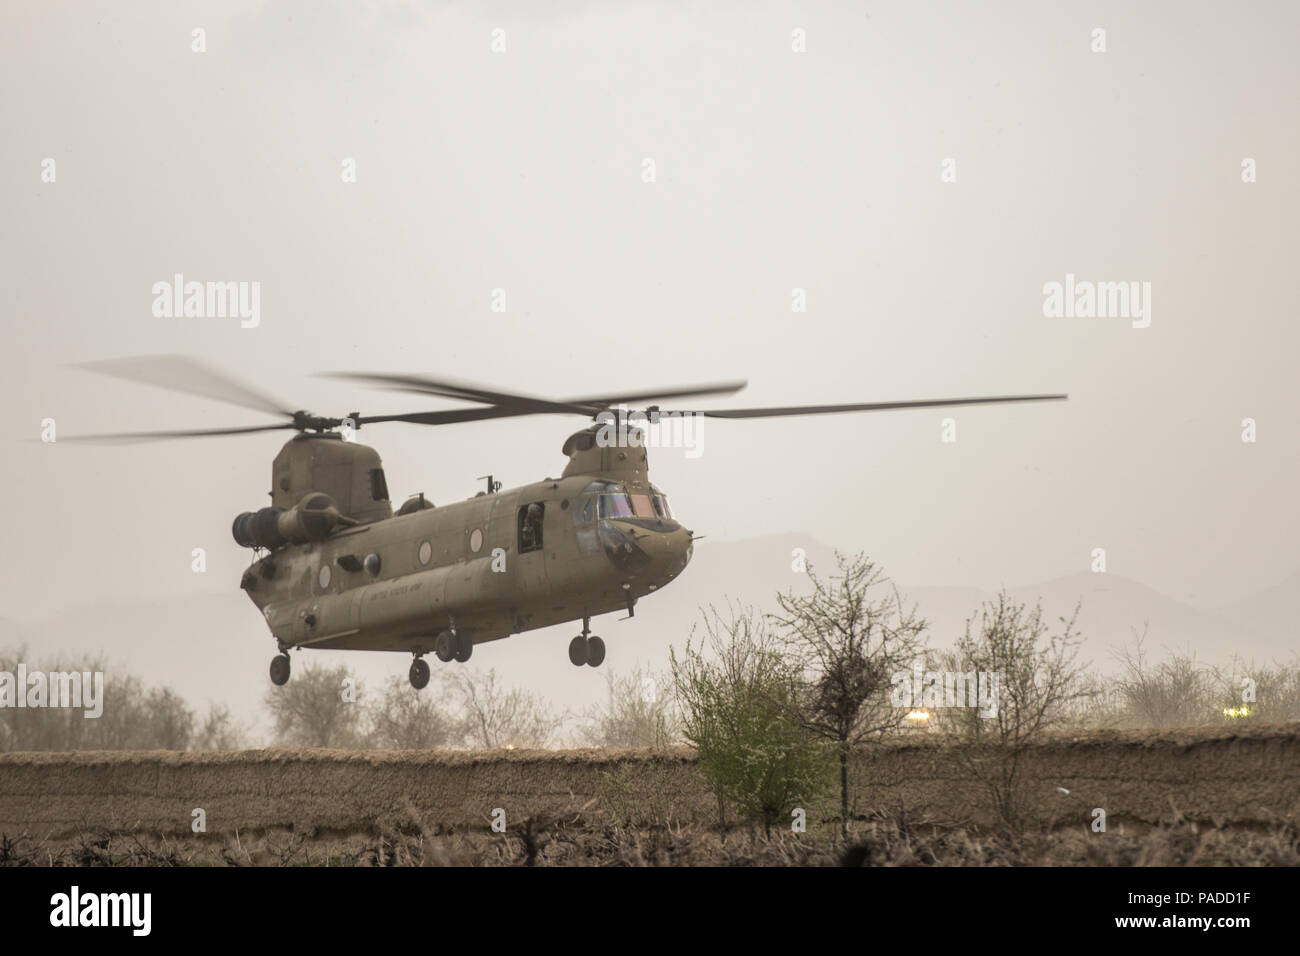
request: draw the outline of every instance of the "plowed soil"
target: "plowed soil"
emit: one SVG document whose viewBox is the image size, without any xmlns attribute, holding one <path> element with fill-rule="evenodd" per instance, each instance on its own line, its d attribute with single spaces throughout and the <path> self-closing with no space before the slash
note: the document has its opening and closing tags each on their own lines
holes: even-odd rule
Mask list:
<svg viewBox="0 0 1300 956">
<path fill-rule="evenodd" d="M 0 834 L 39 842 L 75 840 L 96 833 L 194 841 L 288 832 L 310 840 L 383 833 L 491 834 L 494 818 L 515 832 L 533 825 L 587 828 L 678 826 L 708 828 L 717 822 L 717 804 L 688 748 L 628 751 L 591 750 L 475 752 L 264 750 L 223 753 L 175 752 L 16 753 L 0 755 Z M 1085 829 L 1101 807 L 1111 828 L 1181 825 L 1255 829 L 1300 824 L 1300 724 L 1161 732 L 1094 732 L 1054 736 L 1030 748 L 1023 758 L 1023 784 L 1030 821 L 1038 830 Z M 923 734 L 861 749 L 854 759 L 852 807 L 858 818 L 881 813 L 945 827 L 979 829 L 993 823 L 989 797 L 946 741 Z M 808 808 L 810 821 L 834 820 L 838 795 L 832 791 L 821 805 Z M 202 809 L 206 833 L 194 835 L 195 809 Z"/>
</svg>

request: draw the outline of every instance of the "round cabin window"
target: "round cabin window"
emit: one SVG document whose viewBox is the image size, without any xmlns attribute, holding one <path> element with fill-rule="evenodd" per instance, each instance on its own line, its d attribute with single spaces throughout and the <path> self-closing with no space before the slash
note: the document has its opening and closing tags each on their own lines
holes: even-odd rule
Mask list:
<svg viewBox="0 0 1300 956">
<path fill-rule="evenodd" d="M 474 529 L 470 538 L 470 548 L 473 553 L 478 553 L 481 549 L 483 542 L 483 532 L 479 529 Z"/>
<path fill-rule="evenodd" d="M 318 575 L 319 586 L 323 589 L 328 588 L 331 578 L 331 570 L 329 565 L 322 565 Z"/>
<path fill-rule="evenodd" d="M 430 541 L 425 541 L 420 544 L 418 555 L 420 564 L 425 566 L 430 562 L 432 554 L 432 547 Z"/>
</svg>

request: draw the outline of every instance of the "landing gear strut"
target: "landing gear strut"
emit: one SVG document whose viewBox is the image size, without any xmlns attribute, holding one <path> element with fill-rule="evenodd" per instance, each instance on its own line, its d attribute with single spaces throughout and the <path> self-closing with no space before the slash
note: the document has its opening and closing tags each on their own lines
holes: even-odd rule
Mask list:
<svg viewBox="0 0 1300 956">
<path fill-rule="evenodd" d="M 423 660 L 418 656 L 412 662 L 408 676 L 411 684 L 416 690 L 421 690 L 428 685 L 430 677 L 430 669 L 428 663 Z"/>
<path fill-rule="evenodd" d="M 270 667 L 270 676 L 273 683 L 277 686 L 282 686 L 289 680 L 290 674 L 290 659 L 287 653 L 281 653 L 273 658 Z"/>
<path fill-rule="evenodd" d="M 605 658 L 606 649 L 604 641 L 599 636 L 590 636 L 589 617 L 583 617 L 583 633 L 572 640 L 569 646 L 569 659 L 576 667 L 585 665 L 596 667 L 600 665 Z"/>
</svg>

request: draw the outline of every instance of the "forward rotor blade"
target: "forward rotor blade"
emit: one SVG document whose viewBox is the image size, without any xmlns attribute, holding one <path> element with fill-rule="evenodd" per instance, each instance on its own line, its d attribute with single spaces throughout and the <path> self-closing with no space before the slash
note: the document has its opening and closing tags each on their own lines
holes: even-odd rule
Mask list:
<svg viewBox="0 0 1300 956">
<path fill-rule="evenodd" d="M 562 403 L 532 396 L 495 390 L 464 382 L 419 376 L 364 373 L 326 373 L 325 377 L 348 380 L 393 390 L 419 394 L 425 394 L 512 409 L 516 414 L 564 413 L 585 415 L 590 414 L 587 409 L 576 403 Z"/>
<path fill-rule="evenodd" d="M 428 424 L 442 424 L 530 414 L 576 414 L 589 417 L 608 407 L 620 404 L 656 399 L 732 395 L 747 385 L 745 380 L 587 397 L 557 401 L 516 393 L 512 393 L 459 381 L 418 376 L 362 373 L 327 373 L 327 377 L 344 379 L 410 393 L 425 394 L 495 406 L 491 414 L 470 414 L 417 413 L 410 415 L 376 417 L 373 421 L 404 421 Z"/>
<path fill-rule="evenodd" d="M 1036 395 L 949 399 L 872 403 L 759 408 L 707 410 L 693 413 L 681 412 L 676 414 L 698 414 L 707 417 L 739 419 L 776 417 L 900 409 L 1062 400 L 1069 399 L 1067 394 Z"/>
<path fill-rule="evenodd" d="M 145 441 L 231 435 L 297 428 L 292 422 L 272 425 L 210 429 L 154 431 L 81 435 L 59 437 L 58 442 L 101 443 L 128 443 Z"/>
<path fill-rule="evenodd" d="M 387 422 L 402 422 L 431 425 L 440 425 L 502 418 L 526 416 L 540 413 L 495 406 L 483 408 L 457 409 L 441 411 L 372 416 L 364 416 L 358 419 L 357 424 L 362 425 Z"/>
<path fill-rule="evenodd" d="M 195 359 L 179 355 L 158 355 L 154 356 L 138 356 L 83 363 L 79 363 L 77 367 L 131 381 L 139 382 L 263 412 L 292 417 L 293 412 L 281 403 L 232 377 Z"/>
</svg>

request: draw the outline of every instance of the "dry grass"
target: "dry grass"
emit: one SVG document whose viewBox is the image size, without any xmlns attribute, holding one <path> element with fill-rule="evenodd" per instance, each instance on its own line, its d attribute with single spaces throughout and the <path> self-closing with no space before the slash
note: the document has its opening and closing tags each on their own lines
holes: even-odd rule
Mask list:
<svg viewBox="0 0 1300 956">
<path fill-rule="evenodd" d="M 88 834 L 56 844 L 20 838 L 0 838 L 0 865 L 15 866 L 856 866 L 1300 866 L 1300 830 L 1288 825 L 1262 829 L 1204 827 L 1188 822 L 1156 827 L 1119 827 L 1100 835 L 1084 827 L 1027 834 L 1015 843 L 978 830 L 946 828 L 882 816 L 859 826 L 847 847 L 836 838 L 833 824 L 816 834 L 775 833 L 770 839 L 758 832 L 679 826 L 627 828 L 596 820 L 529 820 L 502 833 L 434 833 L 417 825 L 370 834 L 298 833 L 287 831 L 177 840 L 157 839 L 131 834 Z"/>
</svg>

